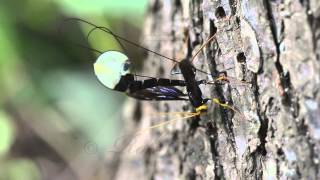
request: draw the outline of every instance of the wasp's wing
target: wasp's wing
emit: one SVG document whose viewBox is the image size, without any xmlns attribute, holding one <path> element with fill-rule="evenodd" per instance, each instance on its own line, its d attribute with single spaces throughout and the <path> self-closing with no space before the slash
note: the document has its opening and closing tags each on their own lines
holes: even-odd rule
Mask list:
<svg viewBox="0 0 320 180">
<path fill-rule="evenodd" d="M 133 92 L 134 93 L 129 93 L 128 95 L 137 99 L 144 100 L 188 100 L 187 95 L 178 89 L 174 87 L 157 86 L 157 87 L 148 88 Z"/>
</svg>

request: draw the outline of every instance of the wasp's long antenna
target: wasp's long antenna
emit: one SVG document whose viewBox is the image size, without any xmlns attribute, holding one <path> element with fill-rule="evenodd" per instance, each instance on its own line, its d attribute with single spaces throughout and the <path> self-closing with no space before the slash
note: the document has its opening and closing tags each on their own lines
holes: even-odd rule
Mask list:
<svg viewBox="0 0 320 180">
<path fill-rule="evenodd" d="M 125 38 L 112 32 L 109 28 L 105 27 L 101 27 L 87 21 L 79 18 L 68 18 L 64 20 L 67 21 L 73 21 L 71 20 L 82 22 L 90 25 L 94 27 L 94 29 L 99 29 L 105 32 L 110 34 L 115 37 L 115 38 L 119 40 L 119 39 L 130 44 L 142 49 L 146 51 L 148 51 L 154 54 L 176 63 L 179 63 L 179 61 L 173 58 L 168 57 L 157 52 L 146 48 L 140 45 L 139 44 L 132 41 L 128 40 Z M 194 69 L 197 70 L 197 71 L 208 75 L 212 75 L 211 74 L 196 68 Z"/>
<path fill-rule="evenodd" d="M 108 28 L 104 27 L 100 27 L 94 24 L 82 19 L 78 18 L 68 18 L 64 20 L 67 21 L 71 21 L 73 20 L 82 22 L 90 25 L 105 32 L 110 34 L 117 38 L 122 40 L 128 43 L 145 50 L 153 53 L 161 57 L 165 58 L 174 62 L 180 62 L 174 59 L 163 55 L 152 50 L 146 48 L 140 45 L 139 44 L 126 39 L 126 38 L 123 37 L 114 33 Z"/>
<path fill-rule="evenodd" d="M 107 33 L 111 34 L 117 42 L 118 42 L 125 53 L 128 54 L 128 52 L 124 45 L 121 42 L 118 38 L 109 28 L 101 26 L 97 26 L 93 28 L 92 28 L 88 33 L 86 38 L 89 43 L 90 34 L 91 35 L 95 30 L 99 29 L 102 30 L 104 30 L 102 29 L 107 30 L 103 32 L 106 32 L 107 31 Z M 135 78 L 139 76 L 142 77 L 146 77 L 151 78 L 153 77 L 147 76 L 137 75 L 135 67 L 134 66 L 133 70 L 135 77 Z"/>
<path fill-rule="evenodd" d="M 71 43 L 82 48 L 87 49 L 91 51 L 96 52 L 100 54 L 104 53 L 103 52 L 93 48 L 83 45 L 83 44 L 72 41 L 69 42 Z M 61 34 L 63 34 L 62 29 L 62 27 L 64 23 L 65 22 L 61 23 L 58 29 L 58 33 Z"/>
<path fill-rule="evenodd" d="M 127 51 L 123 44 L 121 42 L 117 37 L 118 36 L 115 36 L 111 30 L 105 27 L 100 26 L 100 27 L 98 26 L 93 28 L 88 32 L 88 33 L 86 37 L 86 38 L 89 43 L 89 38 L 90 36 L 95 30 L 100 29 L 100 30 L 104 28 L 107 32 L 108 30 L 109 35 L 110 33 L 120 45 L 123 50 L 127 53 Z"/>
<path fill-rule="evenodd" d="M 80 43 L 72 42 L 73 44 L 85 49 L 92 50 L 90 51 L 96 52 L 100 54 L 104 53 L 96 49 L 92 48 L 89 47 L 81 44 Z"/>
</svg>

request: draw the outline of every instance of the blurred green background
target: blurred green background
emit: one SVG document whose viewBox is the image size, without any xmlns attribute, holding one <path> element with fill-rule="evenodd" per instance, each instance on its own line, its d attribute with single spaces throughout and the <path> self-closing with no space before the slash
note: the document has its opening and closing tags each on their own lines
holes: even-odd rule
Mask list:
<svg viewBox="0 0 320 180">
<path fill-rule="evenodd" d="M 102 161 L 108 148 L 113 144 L 121 128 L 120 115 L 121 107 L 126 95 L 108 90 L 99 83 L 95 77 L 92 65 L 98 54 L 94 52 L 76 45 L 75 43 L 101 50 L 120 49 L 116 41 L 100 31 L 94 31 L 87 42 L 85 37 L 92 27 L 76 21 L 64 21 L 69 17 L 75 17 L 83 19 L 98 25 L 107 27 L 131 40 L 138 42 L 146 7 L 146 0 L 122 0 L 116 1 L 110 0 L 8 0 L 1 3 L 0 10 L 0 111 L 0 179 L 18 180 L 57 179 L 92 179 L 93 175 L 97 179 L 103 179 L 109 176 Z M 134 54 L 135 50 L 129 48 L 130 56 L 139 58 L 139 55 Z"/>
</svg>

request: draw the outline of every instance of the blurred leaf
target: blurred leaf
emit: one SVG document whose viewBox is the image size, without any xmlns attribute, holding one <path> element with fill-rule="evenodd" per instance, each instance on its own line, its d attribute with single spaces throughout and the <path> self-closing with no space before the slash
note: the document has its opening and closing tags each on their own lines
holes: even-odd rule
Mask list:
<svg viewBox="0 0 320 180">
<path fill-rule="evenodd" d="M 43 0 L 25 0 L 24 3 L 23 8 L 18 12 L 25 23 L 26 23 L 32 27 L 37 28 L 41 28 L 45 29 L 46 28 L 50 28 L 54 19 L 55 19 L 58 14 L 58 5 L 56 5 L 53 1 Z"/>
<path fill-rule="evenodd" d="M 125 96 L 123 94 L 107 89 L 99 83 L 93 74 L 89 76 L 79 73 L 68 71 L 57 71 L 47 76 L 43 80 L 43 86 L 45 90 L 50 97 L 52 102 L 61 109 L 61 110 L 68 119 L 66 120 L 69 122 L 75 127 L 83 132 L 90 140 L 97 144 L 99 148 L 103 148 L 110 144 L 114 143 L 115 138 L 118 134 L 117 130 L 119 127 L 119 111 L 121 111 L 121 106 Z M 58 84 L 54 82 L 59 82 Z"/>
<path fill-rule="evenodd" d="M 11 19 L 6 10 L 0 6 L 0 22 L 1 26 L 0 31 L 0 50 L 5 53 L 0 53 L 0 85 L 1 89 L 0 98 L 0 104 L 6 98 L 11 95 L 15 93 L 18 86 L 21 86 L 22 82 L 25 78 L 21 78 L 21 73 L 18 66 L 19 59 L 16 50 L 16 46 L 17 41 L 14 27 L 13 27 Z"/>
<path fill-rule="evenodd" d="M 10 124 L 11 120 L 4 112 L 0 111 L 0 157 L 4 155 L 9 151 L 10 147 L 13 142 L 14 138 L 14 129 L 11 123 Z"/>
<path fill-rule="evenodd" d="M 0 48 L 6 53 L 0 53 L 0 63 L 7 63 L 12 62 L 11 58 L 15 59 L 16 56 L 14 55 L 16 54 L 14 50 L 14 43 L 17 41 L 13 38 L 14 36 L 14 29 L 12 25 L 11 19 L 7 13 L 8 12 L 4 9 L 0 7 L 0 21 L 1 25 L 0 32 Z"/>
<path fill-rule="evenodd" d="M 78 14 L 105 14 L 111 16 L 127 16 L 129 13 L 131 17 L 144 15 L 143 14 L 146 6 L 147 0 L 134 0 L 136 1 L 128 0 L 120 0 L 116 1 L 112 0 L 90 0 L 92 1 L 84 0 L 56 0 L 67 13 Z"/>
<path fill-rule="evenodd" d="M 41 178 L 41 176 L 37 167 L 32 161 L 24 159 L 20 159 L 18 160 L 12 160 L 8 161 L 4 164 L 0 170 L 0 179 L 13 180 L 40 180 Z"/>
<path fill-rule="evenodd" d="M 115 41 L 114 37 L 103 31 L 99 29 L 97 29 L 91 32 L 91 33 L 88 40 L 92 47 L 100 51 L 107 50 L 107 49 L 112 50 L 121 50 L 120 46 L 116 40 Z M 96 25 L 100 26 L 111 28 L 105 19 L 98 18 L 94 20 Z M 89 33 L 91 29 L 92 30 L 92 26 L 87 26 L 83 25 L 82 28 L 84 31 L 85 33 L 86 31 L 85 35 L 88 35 L 88 31 Z"/>
<path fill-rule="evenodd" d="M 8 155 L 15 136 L 26 145 L 13 149 L 24 157 L 30 157 L 31 148 L 43 151 L 46 157 L 54 157 L 53 152 L 45 150 L 39 144 L 29 145 L 35 139 L 41 138 L 60 155 L 65 159 L 73 159 L 74 152 L 84 153 L 78 144 L 95 151 L 95 144 L 103 153 L 107 146 L 113 144 L 120 127 L 120 115 L 122 103 L 125 95 L 107 89 L 98 83 L 92 70 L 92 62 L 95 58 L 91 51 L 71 46 L 62 35 L 57 32 L 60 20 L 67 15 L 82 18 L 102 26 L 111 27 L 116 32 L 136 42 L 138 37 L 133 32 L 132 28 L 126 28 L 134 25 L 137 33 L 139 31 L 146 5 L 146 0 L 131 1 L 127 0 L 116 1 L 108 0 L 58 0 L 54 1 L 48 0 L 12 0 L 0 5 L 0 49 L 4 53 L 0 53 L 0 106 L 5 103 L 10 103 L 19 113 L 25 122 L 19 126 L 19 134 L 15 134 L 15 126 L 9 116 L 0 110 L 0 179 L 17 180 L 41 179 L 39 170 L 50 171 L 51 167 L 46 167 L 40 169 L 30 160 L 25 159 L 17 160 Z M 81 32 L 91 30 L 76 23 L 74 29 L 71 28 L 70 33 L 74 35 L 75 40 L 84 39 L 84 46 L 93 46 L 97 49 L 102 50 L 119 48 L 118 44 L 111 38 L 100 32 L 95 32 L 88 43 Z M 36 133 L 27 140 L 22 132 L 26 129 L 24 124 L 28 124 Z M 59 141 L 56 135 L 63 133 L 63 138 L 69 141 Z M 47 124 L 50 129 L 50 132 L 45 129 Z M 78 166 L 83 171 L 83 164 Z M 87 74 L 90 68 L 92 74 Z M 59 142 L 72 142 L 65 144 Z M 14 151 L 11 155 L 16 155 Z"/>
</svg>

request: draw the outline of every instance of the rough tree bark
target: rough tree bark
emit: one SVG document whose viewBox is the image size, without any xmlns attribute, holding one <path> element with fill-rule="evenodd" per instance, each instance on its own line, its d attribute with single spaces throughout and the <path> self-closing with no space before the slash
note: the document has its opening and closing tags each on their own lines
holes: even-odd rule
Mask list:
<svg viewBox="0 0 320 180">
<path fill-rule="evenodd" d="M 216 97 L 233 105 L 243 113 L 245 117 L 211 103 L 208 113 L 186 121 L 181 121 L 144 133 L 139 138 L 139 148 L 129 152 L 124 150 L 120 158 L 116 179 L 262 179 L 319 179 L 320 118 L 319 73 L 320 44 L 319 37 L 320 2 L 316 0 L 283 0 L 271 1 L 227 0 L 151 0 L 145 26 L 144 45 L 170 57 L 180 58 L 195 53 L 202 43 L 216 32 L 216 39 L 204 49 L 195 62 L 195 66 L 216 75 L 220 72 L 226 71 L 227 76 L 250 82 L 251 86 L 243 86 L 233 83 L 217 86 L 209 85 L 201 86 L 205 97 Z M 154 112 L 193 111 L 188 102 L 138 102 L 129 100 L 125 118 L 131 128 L 144 128 L 159 122 L 163 117 L 155 117 Z M 151 54 L 145 62 L 143 74 L 160 77 L 170 74 L 171 65 Z M 148 41 L 149 37 L 160 37 L 172 37 L 171 40 L 158 40 Z M 213 78 L 198 72 L 197 79 Z M 188 36 L 191 44 L 187 47 L 184 41 Z M 134 108 L 128 108 L 134 104 Z"/>
</svg>

